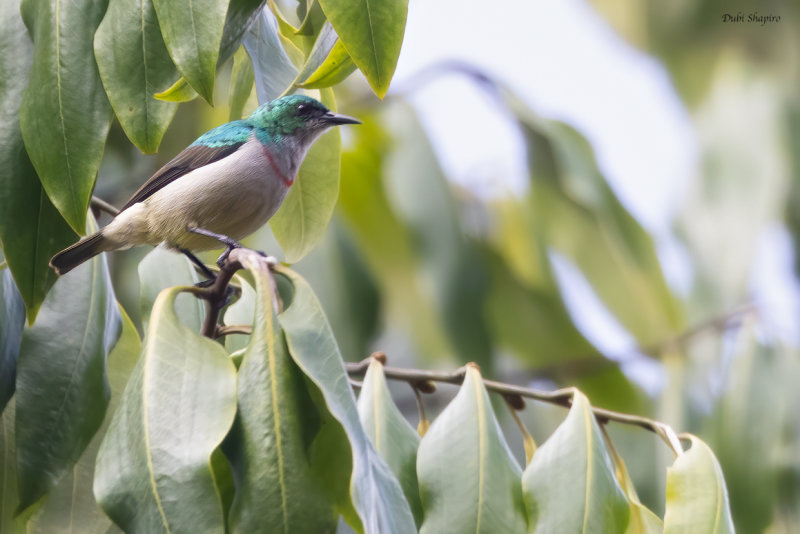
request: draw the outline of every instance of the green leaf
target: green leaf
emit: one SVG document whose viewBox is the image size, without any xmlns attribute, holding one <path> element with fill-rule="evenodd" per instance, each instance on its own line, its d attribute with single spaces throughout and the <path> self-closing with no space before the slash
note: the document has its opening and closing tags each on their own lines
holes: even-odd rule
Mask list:
<svg viewBox="0 0 800 534">
<path fill-rule="evenodd" d="M 304 64 L 293 83 L 296 87 L 310 88 L 312 84 L 316 88 L 329 87 L 344 80 L 356 67 L 329 22 L 326 21 L 321 30 Z M 309 86 L 309 81 L 313 78 L 312 82 Z"/>
<path fill-rule="evenodd" d="M 454 352 L 462 362 L 477 362 L 486 369 L 490 369 L 492 361 L 492 349 L 484 313 L 489 283 L 485 265 L 461 227 L 459 209 L 427 137 L 413 109 L 408 104 L 399 104 L 392 107 L 388 118 L 393 127 L 395 142 L 385 165 L 385 181 L 388 199 L 394 210 L 412 231 L 421 261 L 420 267 L 431 280 L 431 288 L 444 328 Z"/>
<path fill-rule="evenodd" d="M 15 460 L 15 436 L 14 432 L 15 420 L 15 401 L 13 397 L 0 416 L 0 475 L 0 525 L 0 532 L 11 534 L 25 534 L 25 524 L 28 513 L 21 516 L 14 516 L 19 503 L 17 487 L 18 478 Z"/>
<path fill-rule="evenodd" d="M 110 108 L 95 62 L 93 58 L 93 37 L 106 9 L 107 1 L 77 0 L 72 2 L 23 0 L 20 11 L 34 41 L 34 58 L 28 88 L 25 93 L 20 112 L 20 126 L 27 151 L 45 190 L 57 209 L 76 232 L 82 233 L 86 225 L 86 215 L 112 117 Z"/>
<path fill-rule="evenodd" d="M 296 180 L 278 211 L 269 222 L 275 236 L 285 253 L 285 262 L 294 263 L 301 259 L 322 239 L 334 209 L 339 194 L 341 140 L 338 128 L 333 128 L 316 141 L 309 151 L 298 172 Z M 332 89 L 324 89 L 320 91 L 321 101 L 330 109 L 335 110 L 335 101 Z"/>
<path fill-rule="evenodd" d="M 223 507 L 212 475 L 211 455 L 226 435 L 234 419 L 236 407 L 236 373 L 234 365 L 220 345 L 199 335 L 180 323 L 174 309 L 174 301 L 181 288 L 171 288 L 161 292 L 154 305 L 142 353 L 126 387 L 98 453 L 93 491 L 104 511 L 127 533 L 187 532 L 224 533 Z"/>
<path fill-rule="evenodd" d="M 243 46 L 234 55 L 234 63 L 232 69 L 229 96 L 229 121 L 238 120 L 242 118 L 244 107 L 252 91 L 254 83 L 254 72 L 252 63 Z"/>
<path fill-rule="evenodd" d="M 33 46 L 19 12 L 19 0 L 1 0 L 0 9 L 0 49 L 14 52 L 0 54 L 0 121 L 4 126 L 0 130 L 0 168 L 4 169 L 4 176 L 0 183 L 0 240 L 6 260 L 27 308 L 28 320 L 32 323 L 46 294 L 56 279 L 55 273 L 48 265 L 50 257 L 76 240 L 77 236 L 53 206 L 44 191 L 26 152 L 19 126 L 19 112 L 33 59 Z"/>
<path fill-rule="evenodd" d="M 262 8 L 267 0 L 230 0 L 227 9 L 223 32 L 221 37 L 219 59 L 217 63 L 218 67 L 232 56 L 240 47 L 244 34 L 250 25 L 260 13 Z"/>
<path fill-rule="evenodd" d="M 156 247 L 142 259 L 138 266 L 140 289 L 140 300 L 143 323 L 146 327 L 154 304 L 163 289 L 178 286 L 190 286 L 199 282 L 200 278 L 193 265 L 184 255 Z M 199 333 L 205 314 L 205 310 L 203 301 L 189 294 L 180 294 L 175 305 L 175 310 L 181 322 Z"/>
<path fill-rule="evenodd" d="M 297 84 L 299 87 L 307 89 L 317 89 L 334 86 L 345 80 L 357 68 L 341 41 L 337 39 L 333 47 L 325 58 L 323 62 L 301 82 Z"/>
<path fill-rule="evenodd" d="M 102 423 L 110 395 L 106 372 L 106 357 L 120 334 L 121 320 L 104 255 L 100 255 L 60 278 L 46 298 L 36 324 L 25 331 L 18 361 L 16 401 L 16 440 L 19 482 L 20 510 L 31 506 L 53 487 L 72 468 Z"/>
<path fill-rule="evenodd" d="M 417 468 L 424 520 L 419 533 L 460 532 L 491 533 L 525 531 L 526 521 L 520 479 L 521 470 L 508 447 L 491 406 L 491 401 L 485 389 L 477 366 L 469 364 L 463 384 L 457 395 L 434 421 L 422 439 L 417 456 Z"/>
<path fill-rule="evenodd" d="M 16 370 L 25 321 L 25 310 L 24 303 L 17 289 L 10 272 L 7 268 L 0 268 L 0 414 L 14 393 L 15 389 Z"/>
<path fill-rule="evenodd" d="M 624 532 L 629 520 L 629 506 L 624 493 L 617 480 L 613 463 L 605 446 L 602 434 L 586 397 L 576 390 L 568 416 L 544 444 L 537 450 L 522 477 L 522 484 L 529 520 L 529 532 Z"/>
<path fill-rule="evenodd" d="M 111 391 L 111 397 L 103 424 L 90 443 L 75 466 L 49 493 L 43 505 L 36 510 L 27 524 L 26 534 L 47 534 L 63 531 L 65 519 L 69 518 L 72 532 L 84 534 L 102 534 L 121 532 L 111 522 L 96 502 L 92 489 L 96 458 L 99 447 L 118 404 L 129 377 L 136 364 L 141 348 L 141 342 L 135 327 L 122 308 L 122 332 L 116 345 L 108 357 L 108 378 Z"/>
<path fill-rule="evenodd" d="M 516 114 L 526 138 L 531 162 L 531 191 L 528 199 L 532 233 L 545 245 L 562 253 L 575 263 L 586 277 L 601 300 L 641 345 L 646 346 L 682 331 L 685 319 L 679 302 L 666 284 L 652 238 L 621 204 L 598 169 L 591 146 L 577 131 L 564 124 L 539 118 L 509 95 L 510 106 Z"/>
<path fill-rule="evenodd" d="M 666 507 L 664 520 L 665 534 L 680 533 L 694 533 L 713 534 L 734 532 L 727 492 L 721 468 L 710 448 L 701 439 L 688 434 L 687 439 L 691 440 L 691 448 L 679 456 L 667 471 L 666 496 Z"/>
<path fill-rule="evenodd" d="M 279 97 L 291 85 L 297 74 L 297 69 L 282 44 L 275 15 L 269 9 L 263 9 L 244 35 L 243 44 L 253 62 L 256 89 L 259 103 L 263 104 Z"/>
<path fill-rule="evenodd" d="M 320 0 L 320 4 L 353 61 L 365 75 L 375 93 L 382 98 L 386 94 L 398 60 L 405 30 L 408 5 L 407 0 Z"/>
<path fill-rule="evenodd" d="M 194 0 L 188 3 L 175 2 L 168 0 L 153 0 L 164 41 L 174 64 L 190 86 L 202 96 L 209 104 L 213 105 L 213 97 L 214 81 L 228 5 L 228 0 Z"/>
<path fill-rule="evenodd" d="M 245 260 L 255 279 L 256 299 L 253 332 L 238 372 L 238 415 L 223 449 L 231 464 L 235 480 L 239 481 L 230 513 L 229 526 L 232 532 L 328 532 L 335 528 L 337 514 L 321 488 L 306 452 L 310 445 L 308 428 L 314 409 L 301 372 L 290 357 L 274 311 L 270 274 Z"/>
<path fill-rule="evenodd" d="M 405 419 L 393 401 L 383 373 L 383 365 L 378 361 L 373 359 L 366 373 L 358 399 L 358 408 L 359 416 L 365 430 L 376 450 L 387 463 L 399 481 L 414 515 L 417 526 L 422 522 L 422 505 L 420 500 L 416 466 L 417 451 L 421 437 Z"/>
<path fill-rule="evenodd" d="M 185 78 L 181 77 L 171 86 L 162 92 L 153 94 L 154 98 L 167 102 L 187 102 L 196 98 L 198 94 L 188 83 Z"/>
<path fill-rule="evenodd" d="M 349 440 L 353 459 L 353 468 L 350 489 L 353 505 L 364 528 L 358 532 L 406 533 L 415 531 L 414 519 L 399 483 L 370 442 L 359 420 L 354 394 L 349 386 L 341 355 L 324 314 L 319 303 L 308 284 L 297 274 L 287 269 L 281 269 L 293 284 L 294 292 L 291 303 L 278 317 L 285 334 L 290 353 L 295 362 L 310 380 L 319 388 L 330 412 L 343 428 Z"/>
<path fill-rule="evenodd" d="M 178 75 L 165 46 L 152 2 L 148 0 L 121 0 L 111 2 L 104 18 L 95 35 L 94 44 L 95 55 L 101 78 L 112 107 L 123 129 L 130 140 L 144 153 L 156 152 L 163 136 L 177 109 L 177 104 L 154 99 L 153 94 L 171 85 Z"/>
</svg>

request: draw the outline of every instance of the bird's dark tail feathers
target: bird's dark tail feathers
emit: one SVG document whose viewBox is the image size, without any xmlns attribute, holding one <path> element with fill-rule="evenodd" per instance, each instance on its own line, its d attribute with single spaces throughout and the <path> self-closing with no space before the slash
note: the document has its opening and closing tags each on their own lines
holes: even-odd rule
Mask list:
<svg viewBox="0 0 800 534">
<path fill-rule="evenodd" d="M 113 245 L 104 237 L 100 231 L 83 239 L 53 256 L 50 261 L 50 266 L 53 267 L 57 274 L 62 275 L 66 273 L 100 253 L 112 249 Z"/>
</svg>

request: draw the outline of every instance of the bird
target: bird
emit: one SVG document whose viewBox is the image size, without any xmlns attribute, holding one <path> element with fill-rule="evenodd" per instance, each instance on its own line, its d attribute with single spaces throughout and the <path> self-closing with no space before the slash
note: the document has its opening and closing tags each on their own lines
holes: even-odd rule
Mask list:
<svg viewBox="0 0 800 534">
<path fill-rule="evenodd" d="M 289 95 L 265 103 L 256 108 L 248 118 L 223 124 L 203 134 L 160 169 L 138 189 L 108 225 L 53 256 L 49 265 L 61 276 L 101 252 L 126 249 L 139 244 L 160 245 L 185 254 L 212 280 L 215 275 L 191 252 L 218 248 L 222 244 L 228 247 L 218 261 L 219 265 L 231 250 L 239 246 L 238 242 L 264 225 L 279 208 L 296 178 L 298 170 L 310 147 L 321 134 L 331 127 L 346 124 L 360 124 L 356 118 L 332 112 L 316 99 L 303 95 Z"/>
</svg>

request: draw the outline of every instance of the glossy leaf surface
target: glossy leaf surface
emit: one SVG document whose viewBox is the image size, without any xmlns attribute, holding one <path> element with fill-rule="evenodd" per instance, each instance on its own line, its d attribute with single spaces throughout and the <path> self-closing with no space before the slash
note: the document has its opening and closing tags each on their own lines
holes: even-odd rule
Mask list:
<svg viewBox="0 0 800 534">
<path fill-rule="evenodd" d="M 94 59 L 93 38 L 107 7 L 107 1 L 83 0 L 73 2 L 24 0 L 21 7 L 22 16 L 34 42 L 33 65 L 20 112 L 20 124 L 27 151 L 45 190 L 57 209 L 76 232 L 84 233 L 87 212 L 111 120 L 111 110 Z"/>
<path fill-rule="evenodd" d="M 572 406 L 565 420 L 536 452 L 523 474 L 522 484 L 529 521 L 528 532 L 544 533 L 551 532 L 624 532 L 629 522 L 629 505 L 616 477 L 613 461 L 605 447 L 604 440 L 588 401 L 582 393 L 575 391 Z"/>
<path fill-rule="evenodd" d="M 465 379 L 457 395 L 433 422 L 420 443 L 417 459 L 420 495 L 424 512 L 424 521 L 420 530 L 421 534 L 444 532 L 457 532 L 494 533 L 499 532 L 520 533 L 525 531 L 526 521 L 520 477 L 521 470 L 508 447 L 493 411 L 490 398 L 484 387 L 480 373 L 476 366 L 468 366 Z"/>
<path fill-rule="evenodd" d="M 16 370 L 25 321 L 25 306 L 13 280 L 10 270 L 6 268 L 0 268 L 0 414 L 14 393 L 15 389 Z"/>
<path fill-rule="evenodd" d="M 129 380 L 98 453 L 94 483 L 94 493 L 104 510 L 125 532 L 154 534 L 160 532 L 221 533 L 225 531 L 222 506 L 211 469 L 211 456 L 230 428 L 236 411 L 236 373 L 234 365 L 222 347 L 181 324 L 174 309 L 174 301 L 181 288 L 171 288 L 161 292 L 154 305 L 141 356 Z"/>
<path fill-rule="evenodd" d="M 59 279 L 45 300 L 36 324 L 25 331 L 18 361 L 16 401 L 16 442 L 19 481 L 20 509 L 27 508 L 49 491 L 74 465 L 102 423 L 110 395 L 106 372 L 106 359 L 120 332 L 121 320 L 104 255 L 95 257 Z"/>
<path fill-rule="evenodd" d="M 179 76 L 166 48 L 151 0 L 123 0 L 111 2 L 94 38 L 94 50 L 101 78 L 112 107 L 128 138 L 144 153 L 156 152 L 163 136 L 177 109 L 177 104 L 155 99 L 153 95 L 168 88 Z"/>
<path fill-rule="evenodd" d="M 362 532 L 401 533 L 413 532 L 415 528 L 413 517 L 400 485 L 385 462 L 379 456 L 366 434 L 358 418 L 355 397 L 348 383 L 341 355 L 321 307 L 310 287 L 300 276 L 290 270 L 282 270 L 293 284 L 294 292 L 291 303 L 278 317 L 285 334 L 291 356 L 308 378 L 318 387 L 331 414 L 341 425 L 350 442 L 353 464 L 350 492 L 353 504 L 363 526 Z"/>
</svg>

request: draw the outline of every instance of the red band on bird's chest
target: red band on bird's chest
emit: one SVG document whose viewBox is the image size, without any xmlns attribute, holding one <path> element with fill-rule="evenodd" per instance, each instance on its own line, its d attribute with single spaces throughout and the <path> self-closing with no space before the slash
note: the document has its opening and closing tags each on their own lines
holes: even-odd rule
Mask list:
<svg viewBox="0 0 800 534">
<path fill-rule="evenodd" d="M 272 169 L 275 173 L 288 188 L 293 184 L 293 179 L 284 174 L 278 166 L 270 150 L 266 146 L 262 145 L 262 149 Z"/>
</svg>

